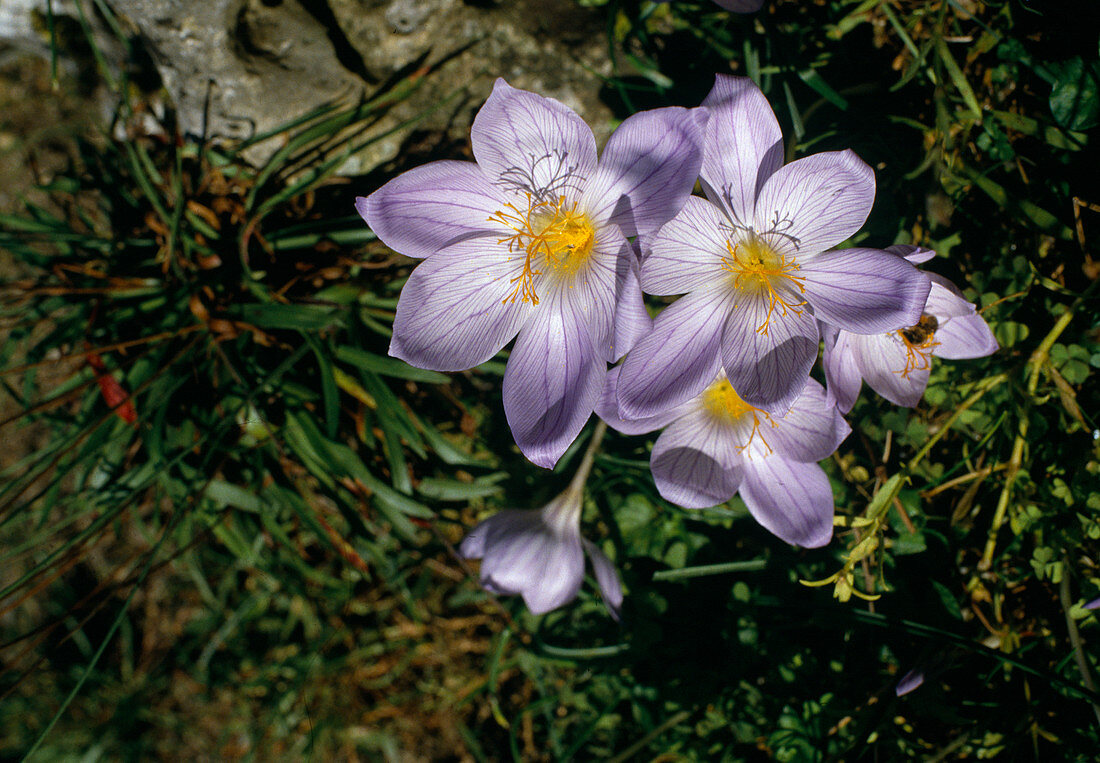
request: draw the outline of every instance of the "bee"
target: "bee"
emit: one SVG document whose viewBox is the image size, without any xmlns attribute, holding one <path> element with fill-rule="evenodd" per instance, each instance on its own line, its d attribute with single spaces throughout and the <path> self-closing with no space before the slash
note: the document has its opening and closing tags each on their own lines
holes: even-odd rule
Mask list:
<svg viewBox="0 0 1100 763">
<path fill-rule="evenodd" d="M 906 342 L 911 345 L 919 346 L 924 344 L 930 340 L 938 328 L 938 321 L 935 316 L 928 314 L 923 314 L 917 323 L 913 326 L 901 330 L 900 333 Z"/>
</svg>

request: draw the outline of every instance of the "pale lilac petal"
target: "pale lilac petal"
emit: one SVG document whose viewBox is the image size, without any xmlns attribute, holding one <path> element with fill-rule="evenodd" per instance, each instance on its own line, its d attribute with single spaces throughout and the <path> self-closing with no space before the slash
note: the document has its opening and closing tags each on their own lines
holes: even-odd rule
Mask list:
<svg viewBox="0 0 1100 763">
<path fill-rule="evenodd" d="M 654 232 L 678 212 L 690 194 L 697 178 L 702 157 L 701 144 L 708 114 L 705 110 L 669 107 L 640 112 L 626 119 L 611 136 L 600 157 L 598 167 L 586 185 L 580 206 L 597 226 L 617 224 L 628 237 Z"/>
<path fill-rule="evenodd" d="M 478 166 L 470 162 L 452 161 L 436 161 L 398 175 L 368 197 L 357 197 L 356 209 L 380 240 L 395 251 L 410 257 L 425 258 L 457 240 L 480 235 L 498 235 L 488 217 L 502 207 L 502 195 L 490 183 Z"/>
<path fill-rule="evenodd" d="M 950 318 L 972 315 L 975 313 L 975 306 L 965 298 L 956 286 L 946 278 L 933 273 L 923 273 L 931 282 L 931 288 L 923 312 L 935 316 L 941 323 Z"/>
<path fill-rule="evenodd" d="M 732 387 L 746 403 L 773 413 L 784 414 L 802 390 L 809 377 L 809 371 L 817 357 L 819 342 L 817 323 L 806 308 L 787 310 L 784 316 L 782 306 L 777 303 L 769 316 L 769 298 L 763 293 L 738 295 L 736 307 L 727 320 L 721 340 L 722 363 Z M 789 302 L 797 303 L 797 297 L 787 297 Z M 766 334 L 758 329 L 767 323 Z"/>
<path fill-rule="evenodd" d="M 618 574 L 614 566 L 604 553 L 592 542 L 582 538 L 583 546 L 592 564 L 594 574 L 604 602 L 615 621 L 620 619 L 623 594 Z"/>
<path fill-rule="evenodd" d="M 664 428 L 683 415 L 693 406 L 693 401 L 687 401 L 654 416 L 639 419 L 625 420 L 620 417 L 617 396 L 617 384 L 622 365 L 609 369 L 594 412 L 609 426 L 622 434 L 633 435 L 642 434 Z"/>
<path fill-rule="evenodd" d="M 653 331 L 641 339 L 625 359 L 618 387 L 619 408 L 622 419 L 636 419 L 656 415 L 698 395 L 713 381 L 719 370 L 721 333 L 732 304 L 729 291 L 725 289 L 710 289 L 689 294 L 663 310 L 654 323 Z"/>
<path fill-rule="evenodd" d="M 920 402 L 929 377 L 931 363 L 918 362 L 906 373 L 908 356 L 903 340 L 894 333 L 875 336 L 849 335 L 849 342 L 864 380 L 876 393 L 894 404 L 905 407 L 914 407 Z"/>
<path fill-rule="evenodd" d="M 449 246 L 440 256 L 427 258 L 415 268 L 402 290 L 396 313 L 389 353 L 417 367 L 440 371 L 466 370 L 490 359 L 510 341 L 529 318 L 532 305 L 518 300 L 513 303 L 505 300 L 514 288 L 510 280 L 514 276 L 517 264 L 509 261 L 507 249 L 494 240 L 472 239 Z"/>
<path fill-rule="evenodd" d="M 650 324 L 641 325 L 643 312 L 648 320 L 637 279 L 637 257 L 631 245 L 616 227 L 610 226 L 599 229 L 594 247 L 586 263 L 573 276 L 555 280 L 547 277 L 541 281 L 538 290 L 540 303 L 569 304 L 574 313 L 583 320 L 592 346 L 606 359 L 617 359 L 625 353 L 641 333 L 648 330 Z M 620 315 L 628 322 L 621 326 L 615 321 Z"/>
<path fill-rule="evenodd" d="M 823 254 L 803 265 L 798 273 L 804 279 L 805 297 L 818 319 L 845 330 L 860 334 L 876 334 L 914 325 L 920 318 L 931 286 L 927 277 L 902 258 L 877 249 L 852 248 Z"/>
<path fill-rule="evenodd" d="M 664 296 L 688 293 L 730 275 L 722 267 L 722 257 L 728 254 L 727 244 L 730 234 L 728 223 L 714 204 L 697 197 L 690 197 L 678 215 L 660 229 L 658 233 L 645 240 L 641 270 L 642 289 L 647 293 Z"/>
<path fill-rule="evenodd" d="M 658 491 L 667 501 L 686 508 L 705 508 L 725 502 L 735 494 L 741 482 L 741 468 L 739 464 L 724 466 L 715 455 L 709 454 L 698 447 L 701 442 L 707 442 L 712 451 L 737 450 L 732 440 L 724 444 L 720 441 L 723 433 L 720 427 L 700 416 L 682 418 L 669 427 L 658 437 L 651 454 L 650 467 Z"/>
<path fill-rule="evenodd" d="M 1100 609 L 1100 598 L 1097 598 L 1083 605 L 1083 608 L 1087 610 L 1093 610 Z"/>
<path fill-rule="evenodd" d="M 934 250 L 928 249 L 915 245 L 893 245 L 885 248 L 886 251 L 904 258 L 908 261 L 915 265 L 923 263 L 935 257 L 936 254 Z"/>
<path fill-rule="evenodd" d="M 636 254 L 631 248 L 630 252 L 619 257 L 616 262 L 615 308 L 610 348 L 604 359 L 614 363 L 628 353 L 640 339 L 652 330 L 653 320 L 645 306 L 639 276 L 639 268 Z"/>
<path fill-rule="evenodd" d="M 797 463 L 775 456 L 767 458 L 746 460 L 743 465 L 744 476 L 739 492 L 753 517 L 765 528 L 786 542 L 803 547 L 814 548 L 826 545 L 831 540 L 833 529 L 834 501 L 830 483 L 823 469 L 817 463 Z"/>
<path fill-rule="evenodd" d="M 932 355 L 948 359 L 967 359 L 987 356 L 999 350 L 999 345 L 988 325 L 979 314 L 950 318 L 935 331 L 934 340 L 938 344 L 932 348 Z"/>
<path fill-rule="evenodd" d="M 862 384 L 862 377 L 848 340 L 852 335 L 847 332 L 822 324 L 824 339 L 823 366 L 829 393 L 834 400 L 840 413 L 847 413 L 853 408 Z"/>
<path fill-rule="evenodd" d="M 687 448 L 696 450 L 712 459 L 725 469 L 736 468 L 743 460 L 743 450 L 742 443 L 746 441 L 751 428 L 732 426 L 727 422 L 719 420 L 701 404 L 696 404 L 688 408 L 682 415 L 664 429 L 653 449 L 654 454 L 679 448 Z"/>
<path fill-rule="evenodd" d="M 867 218 L 874 200 L 875 184 L 873 170 L 851 150 L 837 152 L 825 152 L 802 158 L 775 171 L 759 191 L 753 218 L 753 229 L 760 234 L 772 233 L 766 239 L 782 254 L 798 254 L 800 262 L 841 242 L 857 232 Z"/>
<path fill-rule="evenodd" d="M 493 91 L 476 116 L 471 129 L 472 150 L 479 166 L 500 188 L 513 192 L 528 191 L 540 196 L 566 193 L 570 196 L 583 188 L 583 182 L 596 168 L 596 144 L 590 128 L 570 109 L 556 100 L 511 87 L 502 79 L 496 79 Z"/>
<path fill-rule="evenodd" d="M 574 306 L 565 300 L 557 301 L 543 300 L 518 336 L 507 365 L 502 386 L 502 393 L 506 418 L 519 448 L 529 460 L 540 466 L 551 468 L 575 439 L 590 416 L 601 391 L 606 364 L 601 354 L 593 347 L 582 316 L 575 314 Z"/>
<path fill-rule="evenodd" d="M 783 144 L 781 131 L 772 109 L 762 92 L 749 78 L 717 74 L 714 86 L 702 104 L 711 111 L 711 119 L 707 127 L 703 162 L 700 174 L 715 202 L 724 205 L 734 221 L 743 227 L 752 227 L 757 195 L 767 179 L 781 167 L 783 162 Z"/>
<path fill-rule="evenodd" d="M 480 550 L 483 559 L 480 573 L 481 585 L 495 593 L 509 595 L 521 594 L 532 613 L 541 614 L 561 606 L 576 597 L 583 579 L 584 560 L 579 533 L 558 535 L 543 520 L 542 511 L 505 510 L 484 521 L 472 530 L 460 550 L 465 558 L 476 558 L 468 550 Z M 469 540 L 479 535 L 483 537 L 479 540 Z"/>
<path fill-rule="evenodd" d="M 774 428 L 762 422 L 759 436 L 753 440 L 753 451 L 761 450 L 756 441 L 763 437 L 776 454 L 789 460 L 803 462 L 815 462 L 829 457 L 847 436 L 851 430 L 822 386 L 815 381 L 810 380 L 785 416 L 774 419 Z"/>
<path fill-rule="evenodd" d="M 739 13 L 750 13 L 758 11 L 763 5 L 765 0 L 713 0 L 716 4 L 727 10 Z"/>
<path fill-rule="evenodd" d="M 920 687 L 925 682 L 925 676 L 923 668 L 919 667 L 909 671 L 900 679 L 895 688 L 896 696 L 900 697 Z"/>
</svg>

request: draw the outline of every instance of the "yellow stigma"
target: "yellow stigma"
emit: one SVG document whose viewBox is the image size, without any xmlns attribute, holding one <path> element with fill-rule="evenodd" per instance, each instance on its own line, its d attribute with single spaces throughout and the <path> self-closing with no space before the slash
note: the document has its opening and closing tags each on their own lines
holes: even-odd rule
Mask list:
<svg viewBox="0 0 1100 763">
<path fill-rule="evenodd" d="M 585 214 L 576 211 L 576 201 L 568 205 L 564 196 L 548 201 L 540 200 L 527 193 L 526 210 L 511 203 L 493 214 L 488 220 L 502 224 L 515 232 L 497 242 L 508 244 L 509 253 L 522 253 L 524 260 L 520 274 L 510 280 L 514 287 L 501 303 L 514 303 L 516 299 L 536 305 L 539 301 L 535 288 L 535 277 L 550 273 L 562 277 L 572 277 L 589 259 L 596 242 L 595 228 Z"/>
<path fill-rule="evenodd" d="M 793 257 L 789 259 L 775 250 L 754 233 L 748 239 L 735 244 L 731 241 L 727 241 L 727 255 L 722 257 L 722 268 L 732 274 L 734 288 L 751 295 L 763 294 L 768 301 L 767 314 L 762 324 L 756 328 L 757 332 L 766 335 L 773 315 L 778 305 L 780 318 L 786 316 L 789 311 L 796 315 L 801 315 L 800 307 L 806 304 L 805 300 L 789 301 L 792 297 L 780 295 L 780 289 L 790 293 L 796 288 L 799 294 L 804 293 L 803 277 L 794 274 L 800 269 Z"/>
<path fill-rule="evenodd" d="M 768 413 L 752 406 L 740 398 L 728 380 L 723 378 L 713 383 L 703 392 L 703 405 L 706 411 L 719 422 L 737 428 L 740 435 L 748 428 L 748 437 L 737 445 L 739 452 L 745 451 L 759 433 L 760 439 L 768 453 L 773 452 L 760 430 L 761 418 L 774 428 L 776 424 Z"/>
</svg>

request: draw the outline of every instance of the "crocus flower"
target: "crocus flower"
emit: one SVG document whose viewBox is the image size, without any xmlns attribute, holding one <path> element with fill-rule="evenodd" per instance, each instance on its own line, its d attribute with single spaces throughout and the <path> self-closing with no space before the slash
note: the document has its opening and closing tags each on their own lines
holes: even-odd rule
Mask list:
<svg viewBox="0 0 1100 763">
<path fill-rule="evenodd" d="M 897 330 L 871 335 L 861 335 L 833 328 L 825 329 L 824 366 L 828 387 L 842 413 L 849 411 L 855 403 L 863 379 L 877 393 L 896 405 L 913 407 L 918 404 L 927 385 L 933 356 L 951 359 L 965 359 L 986 356 L 998 350 L 998 344 L 988 326 L 951 281 L 933 273 L 923 273 L 930 280 L 931 288 L 920 318 L 913 325 Z M 921 263 L 935 255 L 933 251 L 913 246 L 894 246 L 887 250 L 914 263 Z"/>
<path fill-rule="evenodd" d="M 618 400 L 623 418 L 645 418 L 694 397 L 709 386 L 721 367 L 742 401 L 773 414 L 785 411 L 802 391 L 820 345 L 817 319 L 855 333 L 876 334 L 916 323 L 930 286 L 912 265 L 891 253 L 867 248 L 825 251 L 857 232 L 870 212 L 875 190 L 873 171 L 850 150 L 815 154 L 784 165 L 780 128 L 762 92 L 749 79 L 720 75 L 703 105 L 712 113 L 705 132 L 701 178 L 708 200 L 692 196 L 678 215 L 653 236 L 644 238 L 641 284 L 644 291 L 657 295 L 687 294 L 658 315 L 652 332 L 639 340 L 624 362 Z"/>
<path fill-rule="evenodd" d="M 1097 598 L 1083 605 L 1084 609 L 1091 610 L 1100 609 L 1100 598 Z"/>
<path fill-rule="evenodd" d="M 503 595 L 521 595 L 531 613 L 541 614 L 564 605 L 576 597 L 583 580 L 585 551 L 591 561 L 596 580 L 605 603 L 613 617 L 618 620 L 623 596 L 619 580 L 613 565 L 597 546 L 580 535 L 583 488 L 600 435 L 594 435 L 581 466 L 566 490 L 539 510 L 504 510 L 478 524 L 460 544 L 460 554 L 465 559 L 481 559 L 480 584 L 492 592 Z"/>
<path fill-rule="evenodd" d="M 636 114 L 624 121 L 610 138 L 598 163 L 593 133 L 577 115 L 558 101 L 513 88 L 500 78 L 473 122 L 471 140 L 476 162 L 437 161 L 404 173 L 357 203 L 357 209 L 384 244 L 403 254 L 425 260 L 413 272 L 403 289 L 396 312 L 390 354 L 421 368 L 443 371 L 465 370 L 488 360 L 517 336 L 504 376 L 502 394 L 507 420 L 522 452 L 537 465 L 551 467 L 580 432 L 599 395 L 606 362 L 620 358 L 649 324 L 638 283 L 637 259 L 626 238 L 653 232 L 680 210 L 697 178 L 706 111 L 666 108 Z"/>
<path fill-rule="evenodd" d="M 654 444 L 649 465 L 659 492 L 666 500 L 686 508 L 703 508 L 722 503 L 739 493 L 754 518 L 768 530 L 790 544 L 813 548 L 827 544 L 832 536 L 834 501 L 828 477 L 816 462 L 831 455 L 851 430 L 821 386 L 810 379 L 785 415 L 772 415 L 747 403 L 734 390 L 724 375 L 718 375 L 700 395 L 654 416 L 632 421 L 619 419 L 615 391 L 625 378 L 626 368 L 624 364 L 610 370 L 596 412 L 609 426 L 629 435 L 664 429 Z"/>
</svg>

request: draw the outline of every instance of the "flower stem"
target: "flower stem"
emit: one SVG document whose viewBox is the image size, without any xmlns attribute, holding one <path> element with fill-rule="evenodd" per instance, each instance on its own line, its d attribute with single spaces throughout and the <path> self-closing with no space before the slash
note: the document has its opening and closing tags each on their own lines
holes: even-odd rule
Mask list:
<svg viewBox="0 0 1100 763">
<path fill-rule="evenodd" d="M 578 494 L 582 491 L 593 464 L 595 455 L 607 430 L 607 426 L 604 421 L 598 420 L 591 439 L 584 453 L 580 464 L 566 491 Z"/>
</svg>

